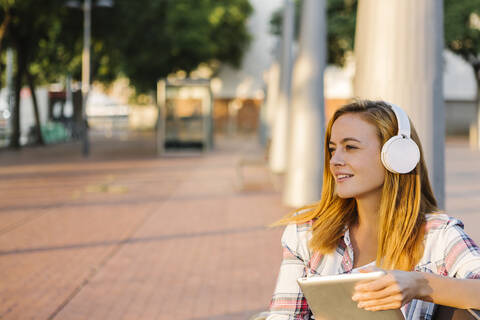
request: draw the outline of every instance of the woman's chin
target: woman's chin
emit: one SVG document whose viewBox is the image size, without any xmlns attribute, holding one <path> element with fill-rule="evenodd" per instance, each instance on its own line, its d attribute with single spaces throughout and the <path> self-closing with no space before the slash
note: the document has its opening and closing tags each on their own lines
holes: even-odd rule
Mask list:
<svg viewBox="0 0 480 320">
<path fill-rule="evenodd" d="M 338 192 L 337 190 L 336 194 L 339 198 L 346 199 L 355 197 L 353 196 L 355 195 L 347 192 Z"/>
</svg>

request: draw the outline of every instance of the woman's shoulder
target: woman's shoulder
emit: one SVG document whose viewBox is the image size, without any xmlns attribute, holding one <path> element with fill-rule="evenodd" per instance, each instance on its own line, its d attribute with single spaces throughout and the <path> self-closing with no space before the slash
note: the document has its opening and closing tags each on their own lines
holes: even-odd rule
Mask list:
<svg viewBox="0 0 480 320">
<path fill-rule="evenodd" d="M 427 233 L 431 233 L 433 232 L 442 230 L 453 227 L 459 227 L 463 229 L 464 226 L 462 221 L 457 218 L 453 217 L 441 212 L 436 213 L 430 213 L 425 215 L 425 228 Z"/>
<path fill-rule="evenodd" d="M 301 238 L 308 237 L 311 233 L 312 228 L 313 220 L 308 220 L 310 221 L 300 222 L 293 222 L 287 225 L 285 229 L 284 235 L 288 235 L 290 239 L 291 238 L 293 237 L 296 238 Z"/>
<path fill-rule="evenodd" d="M 316 219 L 308 219 L 310 220 L 306 220 L 298 222 L 292 222 L 287 226 L 289 226 L 297 231 L 295 232 L 307 232 L 311 231 L 312 226 L 315 220 Z M 310 212 L 311 212 L 312 208 L 305 208 L 295 212 L 292 216 L 293 217 L 294 217 L 306 214 Z"/>
<path fill-rule="evenodd" d="M 473 240 L 463 229 L 463 223 L 457 218 L 442 214 L 436 214 L 426 215 L 426 224 L 427 232 L 425 236 L 425 245 L 424 254 L 418 268 L 425 268 L 438 274 L 454 276 L 460 278 L 469 278 L 473 274 L 476 278 L 480 271 L 480 250 Z"/>
<path fill-rule="evenodd" d="M 311 233 L 311 229 L 313 221 L 311 219 L 310 221 L 300 222 L 293 222 L 287 225 L 285 229 L 281 239 L 282 245 L 286 248 L 293 254 L 299 258 L 304 261 L 308 261 L 310 256 L 310 251 L 308 245 L 312 235 Z"/>
</svg>

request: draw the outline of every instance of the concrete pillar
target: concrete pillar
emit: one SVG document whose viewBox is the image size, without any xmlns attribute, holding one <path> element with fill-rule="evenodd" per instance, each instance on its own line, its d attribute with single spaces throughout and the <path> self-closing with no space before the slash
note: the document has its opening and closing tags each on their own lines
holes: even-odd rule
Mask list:
<svg viewBox="0 0 480 320">
<path fill-rule="evenodd" d="M 443 57 L 443 1 L 435 0 L 395 0 L 391 1 L 377 0 L 359 0 L 357 15 L 357 24 L 355 44 L 356 72 L 354 83 L 355 96 L 360 98 L 381 99 L 397 104 L 406 110 L 420 135 L 431 180 L 440 208 L 445 208 L 445 166 L 444 162 L 445 118 L 442 81 Z"/>
<path fill-rule="evenodd" d="M 291 81 L 292 57 L 292 50 L 294 27 L 294 4 L 292 0 L 285 0 L 282 30 L 282 49 L 281 60 L 280 85 L 276 109 L 272 135 L 272 140 L 269 152 L 269 165 L 272 172 L 277 173 L 284 173 L 287 166 L 287 157 L 288 135 L 289 131 L 288 126 Z"/>
<path fill-rule="evenodd" d="M 275 56 L 268 70 L 264 74 L 264 79 L 266 83 L 266 94 L 265 101 L 262 105 L 260 111 L 260 122 L 259 131 L 260 141 L 263 146 L 265 146 L 269 143 L 271 139 L 277 100 L 279 90 L 280 72 L 280 65 L 279 58 L 277 52 L 280 48 L 276 48 L 275 52 Z"/>
<path fill-rule="evenodd" d="M 279 91 L 280 69 L 280 64 L 278 60 L 279 59 L 275 59 L 270 67 L 268 71 L 266 82 L 267 82 L 267 86 L 266 101 L 261 110 L 262 114 L 261 122 L 265 128 L 265 141 L 270 140 L 272 135 L 272 128 L 274 123 L 275 115 L 276 105 L 278 98 Z"/>
<path fill-rule="evenodd" d="M 291 120 L 290 124 L 291 132 L 291 139 L 289 144 L 288 163 L 283 199 L 285 204 L 296 207 L 305 205 L 320 200 L 323 171 L 325 122 L 324 101 L 324 85 L 323 78 L 326 59 L 326 27 L 325 0 L 304 0 L 301 19 L 299 51 L 293 73 Z"/>
</svg>

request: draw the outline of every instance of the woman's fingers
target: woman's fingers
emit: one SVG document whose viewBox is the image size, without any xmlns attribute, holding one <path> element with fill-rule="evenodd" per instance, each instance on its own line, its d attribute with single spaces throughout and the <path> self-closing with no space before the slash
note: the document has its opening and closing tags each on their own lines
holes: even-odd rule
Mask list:
<svg viewBox="0 0 480 320">
<path fill-rule="evenodd" d="M 400 293 L 390 294 L 392 293 L 386 293 L 386 290 L 384 290 L 383 294 L 375 298 L 371 297 L 364 299 L 363 298 L 358 300 L 358 307 L 363 308 L 368 308 L 381 306 L 388 305 L 394 305 L 396 309 L 397 308 L 401 307 L 403 300 L 403 295 Z"/>
<path fill-rule="evenodd" d="M 418 287 L 416 277 L 416 273 L 396 270 L 388 271 L 386 275 L 378 279 L 367 282 L 360 283 L 356 285 L 354 294 L 352 297 L 353 300 L 358 302 L 358 307 L 370 310 L 382 310 L 399 308 L 404 304 L 415 298 Z"/>
<path fill-rule="evenodd" d="M 394 283 L 381 289 L 382 290 L 370 291 L 359 291 L 355 292 L 352 298 L 355 301 L 361 302 L 363 301 L 376 300 L 385 298 L 399 294 L 401 295 L 402 291 L 398 284 Z"/>
<path fill-rule="evenodd" d="M 390 301 L 392 302 L 387 302 L 383 304 L 377 304 L 373 306 L 363 307 L 358 307 L 370 311 L 377 311 L 395 309 L 399 309 L 402 305 L 400 301 L 400 303 L 397 301 Z"/>
<path fill-rule="evenodd" d="M 395 279 L 392 274 L 387 273 L 387 274 L 377 279 L 369 281 L 363 281 L 359 283 L 355 286 L 355 290 L 356 292 L 365 291 L 376 291 L 381 290 L 389 286 L 394 283 L 395 283 Z"/>
</svg>

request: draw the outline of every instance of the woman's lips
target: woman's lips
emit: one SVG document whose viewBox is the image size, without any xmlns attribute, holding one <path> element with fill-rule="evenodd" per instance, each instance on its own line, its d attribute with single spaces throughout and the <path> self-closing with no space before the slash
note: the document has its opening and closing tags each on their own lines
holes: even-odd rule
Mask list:
<svg viewBox="0 0 480 320">
<path fill-rule="evenodd" d="M 353 174 L 338 174 L 336 175 L 337 181 L 338 182 L 343 182 L 351 178 L 352 176 L 353 178 Z"/>
</svg>

